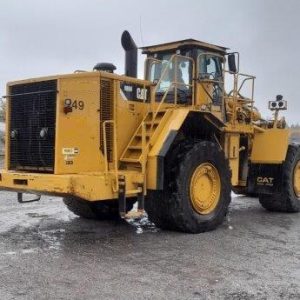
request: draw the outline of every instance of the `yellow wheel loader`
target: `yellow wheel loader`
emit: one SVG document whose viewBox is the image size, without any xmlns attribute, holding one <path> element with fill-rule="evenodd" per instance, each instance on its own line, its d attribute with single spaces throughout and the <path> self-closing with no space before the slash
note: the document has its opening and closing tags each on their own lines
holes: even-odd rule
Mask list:
<svg viewBox="0 0 300 300">
<path fill-rule="evenodd" d="M 123 218 L 131 217 L 133 204 L 137 201 L 139 214 L 147 212 L 150 219 L 160 228 L 195 233 L 213 230 L 223 222 L 230 203 L 232 190 L 255 194 L 264 208 L 271 211 L 300 212 L 300 149 L 298 145 L 289 145 L 289 133 L 284 118 L 279 118 L 279 111 L 287 109 L 287 103 L 279 94 L 274 101 L 269 101 L 269 108 L 274 114 L 271 120 L 264 120 L 255 107 L 253 98 L 255 77 L 239 72 L 239 52 L 230 52 L 227 48 L 191 39 L 140 48 L 145 56 L 145 80 L 137 79 L 137 47 L 129 33 L 124 31 L 121 40 L 125 53 L 125 75 L 115 74 L 115 66 L 110 63 L 98 63 L 92 71 L 77 71 L 71 74 L 52 76 L 7 83 L 7 126 L 6 135 L 5 166 L 0 175 L 0 188 L 17 192 L 19 203 L 28 202 L 23 197 L 23 192 L 36 195 L 31 201 L 37 200 L 44 194 L 61 196 L 69 209 L 77 215 L 87 218 L 107 219 L 119 215 Z"/>
</svg>

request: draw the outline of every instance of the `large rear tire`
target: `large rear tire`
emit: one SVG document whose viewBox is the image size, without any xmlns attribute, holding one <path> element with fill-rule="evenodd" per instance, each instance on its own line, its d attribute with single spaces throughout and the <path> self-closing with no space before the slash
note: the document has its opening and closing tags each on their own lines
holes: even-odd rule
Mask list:
<svg viewBox="0 0 300 300">
<path fill-rule="evenodd" d="M 190 141 L 177 146 L 166 158 L 165 166 L 164 187 L 164 191 L 149 191 L 145 204 L 146 210 L 151 221 L 161 228 L 192 233 L 198 233 L 212 230 L 219 226 L 223 221 L 226 215 L 231 198 L 231 175 L 228 163 L 223 152 L 216 144 L 207 141 L 197 142 Z"/>
<path fill-rule="evenodd" d="M 280 212 L 287 212 L 289 213 L 300 212 L 300 147 L 297 145 L 290 145 L 287 154 L 286 159 L 283 165 L 283 177 L 282 190 L 280 194 L 267 195 L 259 194 L 259 201 L 266 210 Z"/>
<path fill-rule="evenodd" d="M 115 200 L 100 201 L 92 202 L 84 200 L 80 198 L 74 197 L 67 197 L 62 199 L 64 203 L 70 211 L 74 213 L 74 214 L 83 218 L 90 219 L 105 220 L 118 219 L 119 217 L 118 202 Z M 127 211 L 131 210 L 133 206 L 137 199 L 127 199 Z"/>
</svg>

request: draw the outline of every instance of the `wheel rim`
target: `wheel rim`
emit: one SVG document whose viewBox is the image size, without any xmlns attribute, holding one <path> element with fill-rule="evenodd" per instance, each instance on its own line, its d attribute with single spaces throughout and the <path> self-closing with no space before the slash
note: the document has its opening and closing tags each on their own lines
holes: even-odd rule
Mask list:
<svg viewBox="0 0 300 300">
<path fill-rule="evenodd" d="M 300 198 L 300 161 L 298 161 L 294 169 L 293 183 L 294 191 L 297 197 Z"/>
<path fill-rule="evenodd" d="M 192 176 L 190 186 L 190 197 L 192 205 L 195 211 L 200 214 L 208 214 L 212 212 L 216 207 L 219 201 L 221 189 L 221 183 L 219 173 L 217 169 L 210 163 L 203 163 L 197 167 Z"/>
</svg>

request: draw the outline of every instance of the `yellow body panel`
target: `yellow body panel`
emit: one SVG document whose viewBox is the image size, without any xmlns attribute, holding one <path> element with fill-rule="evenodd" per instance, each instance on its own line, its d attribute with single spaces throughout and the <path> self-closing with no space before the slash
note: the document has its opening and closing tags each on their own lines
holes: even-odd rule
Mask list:
<svg viewBox="0 0 300 300">
<path fill-rule="evenodd" d="M 100 126 L 97 121 L 99 120 L 99 101 L 100 75 L 94 72 L 94 76 L 86 77 L 63 78 L 59 80 L 59 91 L 57 105 L 57 111 L 55 151 L 55 174 L 62 174 L 99 171 L 104 169 L 104 163 L 103 154 L 99 151 L 100 130 Z M 83 101 L 84 105 L 84 109 L 73 109 L 73 111 L 67 114 L 64 113 L 64 104 L 66 99 L 70 99 L 73 101 Z"/>
<path fill-rule="evenodd" d="M 289 139 L 289 135 L 290 133 L 288 129 L 277 129 L 269 129 L 264 132 L 258 133 L 254 136 L 253 144 L 253 148 L 250 159 L 252 163 L 278 164 L 282 163 L 285 160 L 288 147 Z"/>
<path fill-rule="evenodd" d="M 210 95 L 212 94 L 212 88 L 210 84 L 206 83 L 201 83 L 203 84 L 197 84 L 196 87 L 197 91 L 197 95 L 199 95 L 196 100 L 196 105 L 199 105 L 200 107 L 203 105 L 209 105 L 213 102 L 212 101 L 209 96 Z"/>
<path fill-rule="evenodd" d="M 30 191 L 43 194 L 66 195 L 73 195 L 91 201 L 113 199 L 118 198 L 116 176 L 124 174 L 126 178 L 127 197 L 136 196 L 136 183 L 141 181 L 140 170 L 122 170 L 116 169 L 114 164 L 109 164 L 108 170 L 105 170 L 105 158 L 100 148 L 100 138 L 103 134 L 100 129 L 100 99 L 101 79 L 112 82 L 113 92 L 112 105 L 114 109 L 113 116 L 116 128 L 116 138 L 117 142 L 115 151 L 118 160 L 131 139 L 133 134 L 150 108 L 148 103 L 133 101 L 124 98 L 119 87 L 123 82 L 137 84 L 145 87 L 150 86 L 149 82 L 105 72 L 85 72 L 74 74 L 46 77 L 8 83 L 7 93 L 9 96 L 10 86 L 18 84 L 24 84 L 50 80 L 57 80 L 57 89 L 55 151 L 55 168 L 53 174 L 46 174 L 9 170 L 9 142 L 6 143 L 5 169 L 1 171 L 0 188 L 22 191 Z M 65 113 L 64 108 L 66 99 L 84 102 L 84 109 L 75 108 L 70 112 Z M 8 99 L 7 120 L 9 120 L 10 112 L 10 99 Z M 6 140 L 8 141 L 10 129 L 8 124 Z M 26 179 L 26 184 L 18 184 Z"/>
<path fill-rule="evenodd" d="M 239 181 L 239 151 L 240 135 L 235 133 L 236 134 L 226 134 L 225 139 L 225 154 L 229 161 L 229 165 L 232 172 L 231 182 L 233 186 L 238 185 Z"/>
<path fill-rule="evenodd" d="M 147 187 L 150 189 L 157 189 L 158 162 L 158 158 L 162 149 L 168 138 L 171 131 L 177 132 L 179 130 L 187 116 L 190 111 L 191 110 L 183 108 L 179 109 L 171 111 L 165 116 L 166 120 L 156 138 L 152 140 L 153 145 L 150 150 L 147 159 L 148 166 L 147 171 Z"/>
<path fill-rule="evenodd" d="M 118 96 L 116 106 L 116 120 L 118 143 L 118 159 L 120 157 L 136 129 L 140 124 L 147 111 L 149 110 L 148 106 L 143 103 L 128 100 L 124 100 L 120 92 L 120 83 L 123 81 L 117 81 L 116 86 L 116 92 Z"/>
<path fill-rule="evenodd" d="M 149 157 L 155 156 L 159 155 L 160 150 L 161 150 L 164 143 L 165 143 L 169 133 L 172 131 L 178 131 L 182 125 L 187 116 L 190 111 L 189 109 L 181 108 L 177 108 L 176 110 L 170 111 L 167 117 L 167 121 L 163 127 L 156 140 L 152 141 L 153 145 L 149 153 Z"/>
<path fill-rule="evenodd" d="M 106 175 L 102 173 L 70 174 L 57 175 L 51 174 L 26 173 L 10 172 L 1 169 L 1 178 L 0 185 L 2 189 L 12 190 L 22 192 L 30 192 L 40 194 L 46 194 L 60 196 L 65 196 L 72 195 L 86 200 L 93 201 L 116 199 L 118 196 L 117 192 L 112 190 L 112 185 L 114 181 L 114 174 L 110 173 Z M 132 171 L 124 171 L 119 174 L 125 175 L 128 191 L 134 191 L 135 187 L 135 183 L 139 173 Z M 126 196 L 131 197 L 137 194 L 133 193 Z"/>
</svg>

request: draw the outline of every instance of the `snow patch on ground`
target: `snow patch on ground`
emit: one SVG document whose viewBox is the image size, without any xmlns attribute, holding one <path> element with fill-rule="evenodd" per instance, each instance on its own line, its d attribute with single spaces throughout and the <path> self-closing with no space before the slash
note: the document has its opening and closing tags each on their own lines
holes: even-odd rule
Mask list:
<svg viewBox="0 0 300 300">
<path fill-rule="evenodd" d="M 37 252 L 38 249 L 36 248 L 32 249 L 23 249 L 16 251 L 9 251 L 2 253 L 0 253 L 0 255 L 5 255 L 9 256 L 23 254 L 31 254 Z"/>
<path fill-rule="evenodd" d="M 6 232 L 12 230 L 17 227 L 21 227 L 25 229 L 31 227 L 38 226 L 43 219 L 55 219 L 67 222 L 75 218 L 75 215 L 68 211 L 66 207 L 60 205 L 61 199 L 59 198 L 53 198 L 45 197 L 44 202 L 42 196 L 40 202 L 36 202 L 23 204 L 19 204 L 16 198 L 16 194 L 10 193 L 10 203 L 6 206 L 6 210 L 5 214 L 2 214 L 2 218 L 0 220 L 0 233 Z M 1 198 L 6 194 L 5 192 L 1 192 Z"/>
</svg>

